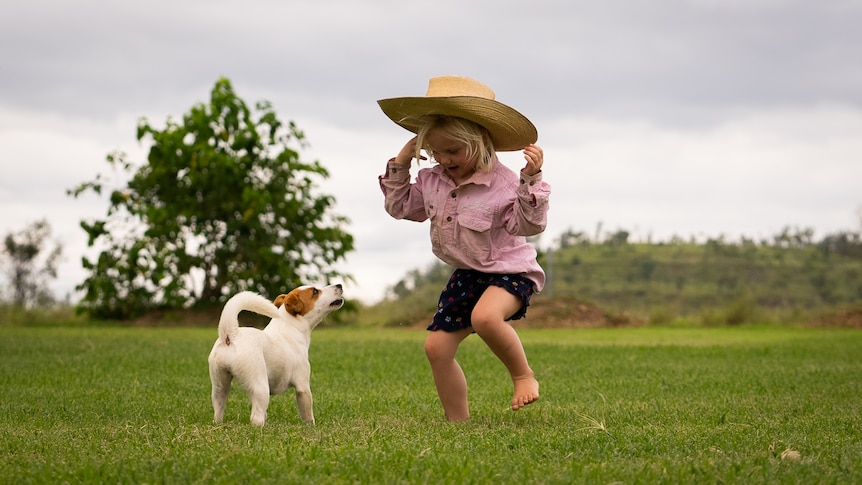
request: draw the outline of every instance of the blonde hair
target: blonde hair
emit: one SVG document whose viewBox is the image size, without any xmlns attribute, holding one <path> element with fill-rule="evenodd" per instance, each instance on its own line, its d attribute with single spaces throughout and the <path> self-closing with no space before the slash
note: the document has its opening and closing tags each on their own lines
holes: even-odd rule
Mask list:
<svg viewBox="0 0 862 485">
<path fill-rule="evenodd" d="M 425 140 L 429 132 L 437 130 L 448 138 L 464 144 L 466 148 L 466 159 L 476 161 L 475 171 L 480 172 L 488 172 L 492 171 L 495 152 L 489 133 L 485 128 L 478 124 L 462 118 L 440 115 L 429 115 L 421 118 L 422 123 L 417 133 L 416 159 L 420 160 L 420 153 L 423 149 L 433 157 L 432 152 Z"/>
</svg>

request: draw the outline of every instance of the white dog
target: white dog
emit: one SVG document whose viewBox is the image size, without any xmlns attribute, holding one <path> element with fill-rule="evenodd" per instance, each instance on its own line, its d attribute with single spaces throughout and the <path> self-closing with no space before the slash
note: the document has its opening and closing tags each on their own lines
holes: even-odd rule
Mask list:
<svg viewBox="0 0 862 485">
<path fill-rule="evenodd" d="M 311 370 L 308 355 L 311 333 L 326 315 L 342 306 L 344 302 L 342 285 L 336 284 L 321 289 L 309 286 L 300 287 L 279 296 L 272 302 L 253 292 L 241 292 L 230 298 L 223 309 L 218 326 L 218 337 L 208 358 L 212 389 L 212 400 L 214 411 L 214 422 L 222 422 L 232 379 L 236 378 L 249 395 L 252 407 L 251 422 L 259 426 L 264 426 L 270 397 L 294 387 L 300 418 L 305 422 L 314 423 L 310 385 Z M 267 316 L 272 319 L 262 331 L 252 327 L 239 327 L 238 314 L 244 310 Z"/>
</svg>

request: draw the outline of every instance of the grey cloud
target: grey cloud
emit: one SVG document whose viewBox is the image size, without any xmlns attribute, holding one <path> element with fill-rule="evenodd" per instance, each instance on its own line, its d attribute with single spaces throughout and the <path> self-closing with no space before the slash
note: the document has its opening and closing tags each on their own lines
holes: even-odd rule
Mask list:
<svg viewBox="0 0 862 485">
<path fill-rule="evenodd" d="M 692 1 L 616 2 L 434 2 L 359 2 L 318 2 L 300 5 L 281 2 L 149 2 L 142 4 L 107 2 L 52 2 L 15 2 L 2 7 L 2 72 L 0 100 L 5 106 L 35 108 L 84 116 L 88 112 L 109 114 L 118 110 L 173 111 L 204 93 L 220 74 L 276 97 L 287 95 L 308 100 L 323 111 L 351 102 L 373 106 L 373 99 L 394 93 L 421 94 L 428 76 L 444 73 L 468 74 L 486 81 L 510 104 L 528 107 L 533 116 L 553 118 L 577 113 L 674 121 L 683 112 L 715 110 L 730 106 L 775 106 L 829 102 L 862 104 L 862 73 L 860 59 L 862 5 L 857 2 L 821 1 L 696 2 Z"/>
</svg>

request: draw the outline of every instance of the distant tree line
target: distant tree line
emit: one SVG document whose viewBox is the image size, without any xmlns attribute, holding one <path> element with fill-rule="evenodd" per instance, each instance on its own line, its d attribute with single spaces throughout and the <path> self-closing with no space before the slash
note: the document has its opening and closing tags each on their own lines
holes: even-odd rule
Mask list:
<svg viewBox="0 0 862 485">
<path fill-rule="evenodd" d="M 645 318 L 661 320 L 677 316 L 708 315 L 702 319 L 736 322 L 754 318 L 761 311 L 759 318 L 799 319 L 804 315 L 862 304 L 862 233 L 842 230 L 816 240 L 813 229 L 786 227 L 772 237 L 756 241 L 745 237 L 733 242 L 722 236 L 710 238 L 703 242 L 676 237 L 660 242 L 629 242 L 629 232 L 622 230 L 610 233 L 598 240 L 581 231 L 566 231 L 559 237 L 557 245 L 543 252 L 542 261 L 548 273 L 547 295 L 555 297 L 573 297 L 588 300 L 614 310 L 634 312 Z M 733 308 L 734 315 L 713 318 L 707 314 L 718 308 Z"/>
</svg>

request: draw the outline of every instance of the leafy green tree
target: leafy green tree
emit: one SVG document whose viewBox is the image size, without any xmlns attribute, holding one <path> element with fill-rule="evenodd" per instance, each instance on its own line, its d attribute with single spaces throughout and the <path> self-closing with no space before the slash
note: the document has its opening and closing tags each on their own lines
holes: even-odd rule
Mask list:
<svg viewBox="0 0 862 485">
<path fill-rule="evenodd" d="M 229 80 L 221 77 L 214 86 L 209 103 L 194 105 L 179 124 L 168 118 L 164 130 L 157 130 L 142 118 L 137 127 L 137 140 L 151 140 L 147 161 L 136 169 L 123 152 L 108 154 L 107 162 L 131 175 L 126 186 L 112 191 L 106 219 L 80 223 L 89 236 L 89 245 L 102 250 L 97 258 L 82 260 L 90 276 L 78 287 L 85 292 L 79 307 L 100 318 L 130 318 L 157 307 L 174 308 L 217 304 L 224 295 L 248 289 L 271 295 L 302 283 L 351 276 L 340 274 L 334 267 L 353 247 L 353 238 L 344 228 L 349 222 L 347 218 L 333 213 L 334 197 L 318 193 L 317 182 L 330 176 L 319 162 L 303 162 L 294 147 L 305 148 L 304 135 L 293 122 L 281 123 L 269 102 L 258 102 L 254 112 L 235 93 Z M 99 175 L 92 181 L 83 183 L 68 192 L 75 198 L 88 191 L 101 194 L 108 179 Z"/>
<path fill-rule="evenodd" d="M 57 276 L 57 266 L 62 256 L 62 246 L 56 242 L 53 249 L 48 249 L 51 227 L 45 219 L 32 224 L 20 232 L 7 234 L 0 249 L 0 262 L 7 276 L 12 295 L 12 304 L 21 308 L 45 306 L 56 301 L 48 286 L 48 281 Z"/>
</svg>

